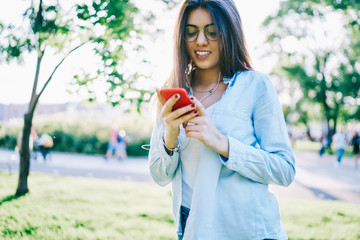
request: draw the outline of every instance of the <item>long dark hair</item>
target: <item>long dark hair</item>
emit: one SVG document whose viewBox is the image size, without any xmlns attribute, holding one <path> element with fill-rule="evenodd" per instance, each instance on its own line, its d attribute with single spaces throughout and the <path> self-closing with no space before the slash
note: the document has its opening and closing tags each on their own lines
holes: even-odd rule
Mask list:
<svg viewBox="0 0 360 240">
<path fill-rule="evenodd" d="M 182 87 L 187 89 L 186 84 L 186 78 L 185 71 L 189 62 L 190 58 L 187 52 L 186 44 L 184 40 L 184 31 L 187 20 L 191 11 L 198 8 L 202 8 L 208 10 L 211 15 L 217 30 L 220 56 L 220 71 L 224 77 L 232 77 L 237 71 L 244 70 L 252 70 L 251 61 L 247 49 L 240 16 L 233 0 L 186 0 L 181 7 L 175 28 L 174 35 L 175 44 L 174 49 L 174 63 L 172 72 L 169 79 L 166 82 L 163 87 L 171 88 L 178 87 Z"/>
</svg>

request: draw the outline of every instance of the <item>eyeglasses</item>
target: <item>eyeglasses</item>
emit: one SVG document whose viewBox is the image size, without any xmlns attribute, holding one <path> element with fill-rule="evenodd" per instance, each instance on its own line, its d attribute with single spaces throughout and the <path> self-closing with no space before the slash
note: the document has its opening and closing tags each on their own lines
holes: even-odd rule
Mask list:
<svg viewBox="0 0 360 240">
<path fill-rule="evenodd" d="M 186 25 L 185 27 L 184 38 L 186 42 L 192 42 L 196 40 L 199 34 L 200 30 L 203 30 L 205 35 L 206 39 L 210 41 L 217 41 L 217 34 L 216 29 L 214 24 L 208 24 L 210 25 L 206 25 L 203 29 L 199 29 L 197 26 L 193 25 Z"/>
</svg>

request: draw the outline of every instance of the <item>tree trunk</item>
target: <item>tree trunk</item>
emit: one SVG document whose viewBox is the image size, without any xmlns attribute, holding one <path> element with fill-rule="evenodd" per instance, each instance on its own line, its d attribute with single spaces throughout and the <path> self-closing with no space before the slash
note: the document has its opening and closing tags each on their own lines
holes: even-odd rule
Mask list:
<svg viewBox="0 0 360 240">
<path fill-rule="evenodd" d="M 306 134 L 310 141 L 313 142 L 314 140 L 314 138 L 312 137 L 310 128 L 307 124 L 306 127 Z"/>
<path fill-rule="evenodd" d="M 325 117 L 327 125 L 327 136 L 331 145 L 332 139 L 333 134 L 334 136 L 333 127 L 331 123 L 332 118 L 330 106 L 326 103 L 326 95 L 324 95 L 324 97 L 321 102 L 322 106 L 324 110 Z"/>
<path fill-rule="evenodd" d="M 20 158 L 19 175 L 18 184 L 16 192 L 16 196 L 20 196 L 24 195 L 29 192 L 28 187 L 28 183 L 27 181 L 29 173 L 30 167 L 30 149 L 29 145 L 31 129 L 32 125 L 33 113 L 26 113 L 24 116 L 24 126 L 22 134 L 22 138 L 20 150 Z"/>
<path fill-rule="evenodd" d="M 30 140 L 30 136 L 32 125 L 33 115 L 38 101 L 38 97 L 39 97 L 36 93 L 37 86 L 39 77 L 41 62 L 43 57 L 44 51 L 38 51 L 38 55 L 35 75 L 34 80 L 32 93 L 31 98 L 29 105 L 28 112 L 24 116 L 24 125 L 22 134 L 22 138 L 20 150 L 20 157 L 19 176 L 17 189 L 15 194 L 18 196 L 24 195 L 29 192 L 27 180 L 29 174 L 30 166 L 30 148 L 29 144 Z"/>
<path fill-rule="evenodd" d="M 309 139 L 310 141 L 314 141 L 314 139 L 311 134 L 310 128 L 308 124 L 308 119 L 307 115 L 308 117 L 307 113 L 306 115 L 304 114 L 302 119 L 301 120 L 302 124 L 303 123 L 306 128 L 306 135 Z"/>
<path fill-rule="evenodd" d="M 20 159 L 18 187 L 17 188 L 16 195 L 19 196 L 23 195 L 29 192 L 27 180 L 29 174 L 30 166 L 30 150 L 29 146 L 30 136 L 32 126 L 32 122 L 35 109 L 38 103 L 40 97 L 51 80 L 54 74 L 58 68 L 69 55 L 74 51 L 79 48 L 87 42 L 84 42 L 74 48 L 62 58 L 60 62 L 58 63 L 38 94 L 36 94 L 37 86 L 39 77 L 41 62 L 44 55 L 45 50 L 41 50 L 40 43 L 39 45 L 37 62 L 35 75 L 32 93 L 28 111 L 24 116 L 24 126 L 23 130 L 21 147 L 20 152 Z"/>
<path fill-rule="evenodd" d="M 333 119 L 333 134 L 335 134 L 337 130 L 337 116 L 334 116 Z"/>
<path fill-rule="evenodd" d="M 327 135 L 329 139 L 331 139 L 333 135 L 333 125 L 331 119 L 331 117 L 327 115 L 326 117 L 327 129 Z"/>
</svg>

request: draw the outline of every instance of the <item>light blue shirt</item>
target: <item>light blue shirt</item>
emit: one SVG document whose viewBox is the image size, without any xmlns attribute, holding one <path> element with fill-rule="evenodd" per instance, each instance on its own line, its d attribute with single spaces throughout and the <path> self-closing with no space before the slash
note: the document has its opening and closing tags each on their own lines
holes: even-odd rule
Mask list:
<svg viewBox="0 0 360 240">
<path fill-rule="evenodd" d="M 229 157 L 227 162 L 216 152 L 202 144 L 200 153 L 203 157 L 199 160 L 196 180 L 194 184 L 190 214 L 187 223 L 183 240 L 228 240 L 246 239 L 253 240 L 269 238 L 274 239 L 288 239 L 281 224 L 278 203 L 273 193 L 269 191 L 268 184 L 275 184 L 287 186 L 293 181 L 295 174 L 295 158 L 290 146 L 282 110 L 275 89 L 266 75 L 253 71 L 242 71 L 237 73 L 230 79 L 223 79 L 228 86 L 221 99 L 215 104 L 211 117 L 214 124 L 220 132 L 228 137 L 229 145 Z M 149 164 L 151 174 L 155 182 L 163 187 L 172 181 L 173 213 L 178 233 L 183 234 L 180 224 L 180 207 L 182 200 L 181 152 L 175 152 L 171 157 L 165 151 L 162 140 L 163 130 L 163 122 L 159 120 L 154 129 L 150 143 Z M 180 151 L 186 138 L 179 135 Z"/>
</svg>

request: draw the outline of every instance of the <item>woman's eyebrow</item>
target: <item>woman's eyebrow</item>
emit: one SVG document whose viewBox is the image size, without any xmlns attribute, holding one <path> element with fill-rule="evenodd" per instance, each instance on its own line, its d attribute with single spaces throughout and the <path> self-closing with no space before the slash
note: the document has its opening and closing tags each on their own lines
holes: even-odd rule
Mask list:
<svg viewBox="0 0 360 240">
<path fill-rule="evenodd" d="M 193 24 L 187 24 L 184 26 L 191 26 L 199 28 L 198 27 L 198 26 Z M 216 24 L 213 23 L 211 23 L 204 26 L 205 27 L 211 26 Z"/>
</svg>

